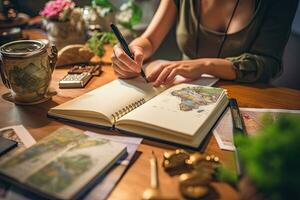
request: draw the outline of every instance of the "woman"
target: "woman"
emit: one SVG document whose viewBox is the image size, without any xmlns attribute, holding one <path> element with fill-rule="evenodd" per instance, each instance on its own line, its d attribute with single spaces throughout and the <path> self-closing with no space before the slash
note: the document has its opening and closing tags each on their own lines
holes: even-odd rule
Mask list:
<svg viewBox="0 0 300 200">
<path fill-rule="evenodd" d="M 130 47 L 135 59 L 131 60 L 117 44 L 114 48 L 114 52 L 112 56 L 113 65 L 116 75 L 120 78 L 132 78 L 138 76 L 144 60 L 150 57 L 159 46 L 170 29 L 176 22 L 176 34 L 178 45 L 183 54 L 184 59 L 179 61 L 171 61 L 156 67 L 147 77 L 148 81 L 153 81 L 155 86 L 172 83 L 176 75 L 180 75 L 189 80 L 197 79 L 203 74 L 210 74 L 221 79 L 228 80 L 234 80 L 242 82 L 268 82 L 282 71 L 282 65 L 281 61 L 284 48 L 289 37 L 291 29 L 291 24 L 297 8 L 298 0 L 221 0 L 162 0 L 156 13 L 146 31 L 139 37 L 130 43 Z"/>
</svg>

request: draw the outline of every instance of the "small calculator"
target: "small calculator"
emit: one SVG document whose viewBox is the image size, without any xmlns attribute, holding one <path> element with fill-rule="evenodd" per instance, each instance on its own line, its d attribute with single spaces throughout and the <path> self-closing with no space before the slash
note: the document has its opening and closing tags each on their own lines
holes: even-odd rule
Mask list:
<svg viewBox="0 0 300 200">
<path fill-rule="evenodd" d="M 59 88 L 83 88 L 88 82 L 92 77 L 93 76 L 92 73 L 88 72 L 82 72 L 84 73 L 76 74 L 71 74 L 69 73 L 65 76 L 59 82 Z"/>
</svg>

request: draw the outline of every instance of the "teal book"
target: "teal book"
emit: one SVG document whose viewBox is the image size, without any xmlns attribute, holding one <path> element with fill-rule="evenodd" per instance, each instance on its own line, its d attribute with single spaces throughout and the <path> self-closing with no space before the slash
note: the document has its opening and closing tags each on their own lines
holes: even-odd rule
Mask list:
<svg viewBox="0 0 300 200">
<path fill-rule="evenodd" d="M 119 143 L 113 142 L 107 139 L 96 138 L 88 136 L 82 133 L 64 128 L 61 128 L 51 134 L 29 148 L 17 154 L 11 156 L 0 161 L 0 178 L 37 194 L 48 198 L 65 199 L 72 199 L 76 197 L 89 185 L 96 179 L 107 172 L 112 165 L 120 158 L 126 154 L 126 145 Z"/>
</svg>

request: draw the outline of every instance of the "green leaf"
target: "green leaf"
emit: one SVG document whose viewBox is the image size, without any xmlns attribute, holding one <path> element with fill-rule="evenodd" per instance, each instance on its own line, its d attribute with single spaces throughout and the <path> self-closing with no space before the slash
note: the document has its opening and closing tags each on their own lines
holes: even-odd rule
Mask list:
<svg viewBox="0 0 300 200">
<path fill-rule="evenodd" d="M 94 33 L 92 37 L 88 40 L 87 44 L 90 50 L 96 55 L 100 57 L 102 57 L 105 53 L 104 45 L 106 44 L 110 44 L 112 46 L 116 44 L 117 42 L 117 40 L 115 36 L 112 32 L 96 32 L 98 33 Z"/>
<path fill-rule="evenodd" d="M 128 2 L 122 5 L 121 7 L 121 11 L 131 10 L 132 11 L 132 15 L 129 21 L 127 22 L 120 22 L 120 23 L 124 28 L 129 29 L 132 33 L 133 29 L 133 26 L 139 23 L 140 23 L 141 20 L 143 15 L 143 12 L 140 6 L 139 6 L 135 3 L 132 1 L 128 1 Z"/>
<path fill-rule="evenodd" d="M 133 28 L 130 22 L 120 22 L 120 26 L 121 25 L 125 28 L 131 31 L 133 31 Z"/>
<path fill-rule="evenodd" d="M 114 7 L 112 3 L 108 0 L 93 0 L 92 3 L 94 5 L 100 6 L 104 8 L 108 8 L 112 10 L 114 9 Z"/>
<path fill-rule="evenodd" d="M 232 185 L 236 185 L 238 181 L 238 177 L 236 173 L 236 172 L 222 166 L 218 168 L 217 167 L 217 171 L 216 176 L 217 180 L 221 181 L 226 182 Z"/>
<path fill-rule="evenodd" d="M 278 118 L 274 122 L 274 117 L 270 116 L 264 116 L 264 128 L 257 133 L 257 135 L 249 137 L 239 136 L 235 136 L 235 140 L 240 149 L 240 154 L 246 173 L 259 190 L 269 197 L 268 199 L 299 199 L 294 197 L 300 197 L 299 183 L 300 171 L 300 161 L 299 157 L 300 147 L 299 143 L 300 139 L 300 120 L 299 116 L 289 114 L 291 115 L 278 115 Z"/>
<path fill-rule="evenodd" d="M 132 6 L 131 8 L 133 12 L 130 22 L 131 24 L 131 26 L 133 26 L 137 24 L 141 21 L 143 13 L 142 9 L 136 4 L 132 2 Z"/>
</svg>

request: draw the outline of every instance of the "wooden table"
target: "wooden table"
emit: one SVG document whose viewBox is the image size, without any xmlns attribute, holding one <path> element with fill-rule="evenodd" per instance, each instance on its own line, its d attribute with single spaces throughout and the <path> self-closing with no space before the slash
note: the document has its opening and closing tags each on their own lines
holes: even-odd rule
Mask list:
<svg viewBox="0 0 300 200">
<path fill-rule="evenodd" d="M 68 69 L 60 68 L 55 70 L 53 76 L 51 87 L 51 91 L 56 91 L 57 94 L 49 101 L 33 106 L 19 106 L 0 98 L 0 128 L 6 126 L 22 124 L 26 127 L 35 139 L 39 140 L 58 128 L 67 125 L 75 127 L 84 130 L 88 130 L 104 134 L 117 134 L 119 133 L 68 123 L 63 123 L 47 118 L 46 114 L 50 108 L 74 98 L 113 80 L 115 77 L 110 66 L 104 66 L 102 75 L 92 79 L 84 89 L 58 89 L 58 82 L 66 73 Z M 130 199 L 128 200 L 140 199 L 143 192 L 149 185 L 150 180 L 149 158 L 152 150 L 157 154 L 159 162 L 160 185 L 163 193 L 169 196 L 181 199 L 178 189 L 177 177 L 171 177 L 163 171 L 161 166 L 163 151 L 171 149 L 175 149 L 176 146 L 169 145 L 148 140 L 144 140 L 138 150 L 137 158 L 110 195 L 108 199 Z M 300 91 L 285 88 L 254 84 L 250 85 L 242 84 L 238 84 L 231 82 L 218 82 L 217 86 L 227 89 L 230 96 L 237 99 L 241 107 L 270 108 L 295 109 L 300 109 Z M 234 168 L 234 158 L 232 152 L 220 150 L 214 137 L 210 137 L 208 144 L 205 150 L 206 153 L 218 155 L 225 166 Z M 239 199 L 238 192 L 233 188 L 227 184 L 223 183 L 214 183 L 213 186 L 217 193 L 219 199 Z M 0 83 L 0 96 L 9 91 Z"/>
</svg>

